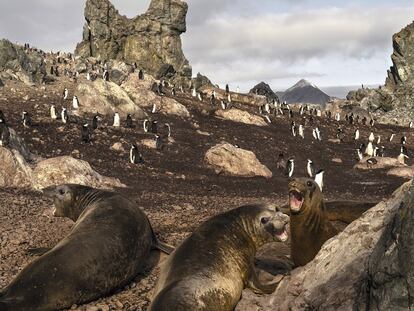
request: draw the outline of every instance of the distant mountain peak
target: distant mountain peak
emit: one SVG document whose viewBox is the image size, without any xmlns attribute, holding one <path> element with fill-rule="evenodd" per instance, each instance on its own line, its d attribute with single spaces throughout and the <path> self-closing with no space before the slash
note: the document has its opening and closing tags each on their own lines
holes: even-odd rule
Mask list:
<svg viewBox="0 0 414 311">
<path fill-rule="evenodd" d="M 299 103 L 314 104 L 325 105 L 330 99 L 330 97 L 322 91 L 315 85 L 305 79 L 302 79 L 293 86 L 285 91 L 281 97 L 282 100 L 288 103 Z"/>
</svg>

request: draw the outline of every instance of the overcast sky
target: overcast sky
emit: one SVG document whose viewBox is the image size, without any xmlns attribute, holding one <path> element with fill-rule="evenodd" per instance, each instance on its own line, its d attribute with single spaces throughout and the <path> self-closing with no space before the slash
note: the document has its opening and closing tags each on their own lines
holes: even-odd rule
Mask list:
<svg viewBox="0 0 414 311">
<path fill-rule="evenodd" d="M 392 35 L 414 20 L 414 2 L 410 0 L 323 1 L 316 0 L 189 0 L 189 13 L 187 19 L 187 33 L 182 36 L 184 52 L 193 68 L 193 74 L 200 72 L 206 75 L 214 82 L 222 85 L 228 82 L 234 88 L 239 85 L 242 90 L 247 90 L 260 81 L 265 81 L 278 91 L 292 85 L 300 79 L 305 78 L 319 86 L 338 86 L 380 84 L 384 83 L 386 72 L 391 64 L 390 55 L 392 51 Z M 28 42 L 45 50 L 58 50 L 73 51 L 82 36 L 84 0 L 0 0 L 0 37 L 23 43 Z M 133 17 L 144 12 L 149 4 L 150 0 L 113 0 L 112 2 L 122 14 Z"/>
</svg>

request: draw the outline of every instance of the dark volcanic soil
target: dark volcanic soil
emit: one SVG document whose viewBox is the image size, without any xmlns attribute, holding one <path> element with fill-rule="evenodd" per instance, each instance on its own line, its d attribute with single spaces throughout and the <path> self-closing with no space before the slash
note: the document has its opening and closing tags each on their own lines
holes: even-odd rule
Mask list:
<svg viewBox="0 0 414 311">
<path fill-rule="evenodd" d="M 128 188 L 119 190 L 142 206 L 148 215 L 158 236 L 170 244 L 177 245 L 203 221 L 215 214 L 250 202 L 272 202 L 283 205 L 287 200 L 287 178 L 276 169 L 276 159 L 281 150 L 288 157 L 294 157 L 296 164 L 295 176 L 305 175 L 306 159 L 312 159 L 316 167 L 325 169 L 325 198 L 329 200 L 356 200 L 375 201 L 388 197 L 404 180 L 387 176 L 384 170 L 362 172 L 353 170 L 355 159 L 355 149 L 362 140 L 366 142 L 370 131 L 380 135 L 390 157 L 399 154 L 399 139 L 404 133 L 408 138 L 408 150 L 412 149 L 413 131 L 407 128 L 377 125 L 373 128 L 359 125 L 362 139 L 357 144 L 353 139 L 356 127 L 340 122 L 346 133 L 345 142 L 340 144 L 328 142 L 328 138 L 334 138 L 338 125 L 336 121 L 316 118 L 315 122 L 321 129 L 323 142 L 316 142 L 312 139 L 310 126 L 305 130 L 306 140 L 292 137 L 290 133 L 290 119 L 281 116 L 271 125 L 264 128 L 225 121 L 213 117 L 208 103 L 202 104 L 187 95 L 180 95 L 176 98 L 187 107 L 193 116 L 191 120 L 155 115 L 160 123 L 169 122 L 175 143 L 166 146 L 162 152 L 141 148 L 146 164 L 142 165 L 133 165 L 128 162 L 130 144 L 153 136 L 142 131 L 142 120 L 136 120 L 134 129 L 115 129 L 107 126 L 112 117 L 107 117 L 103 126 L 94 133 L 92 144 L 80 143 L 80 123 L 63 126 L 60 121 L 52 121 L 49 117 L 49 106 L 54 103 L 60 111 L 61 106 L 71 107 L 71 101 L 63 102 L 60 96 L 65 86 L 58 84 L 41 87 L 28 87 L 8 82 L 5 88 L 0 89 L 0 108 L 5 114 L 10 125 L 23 137 L 33 152 L 45 158 L 63 155 L 70 155 L 88 161 L 96 171 L 107 176 L 119 178 Z M 68 233 L 73 223 L 66 219 L 50 217 L 52 202 L 31 191 L 15 189 L 0 189 L 0 288 L 6 286 L 20 270 L 35 258 L 25 253 L 29 247 L 53 246 Z M 273 179 L 253 178 L 240 178 L 217 175 L 205 165 L 203 158 L 207 149 L 222 141 L 226 141 L 252 151 L 274 174 Z M 71 308 L 80 310 L 146 310 L 159 269 L 157 267 L 140 276 L 126 288 L 111 296 L 84 306 Z M 19 118 L 23 109 L 31 113 L 35 124 L 29 129 L 24 129 Z M 126 152 L 113 151 L 109 148 L 116 142 L 122 142 Z M 67 80 L 66 84 L 72 96 L 75 85 Z M 392 144 L 386 140 L 392 132 L 397 134 Z M 335 157 L 343 160 L 342 164 L 331 162 Z M 250 106 L 242 108 L 254 112 L 259 110 Z M 197 130 L 211 134 L 209 136 L 198 134 Z M 297 123 L 301 120 L 296 116 Z"/>
</svg>

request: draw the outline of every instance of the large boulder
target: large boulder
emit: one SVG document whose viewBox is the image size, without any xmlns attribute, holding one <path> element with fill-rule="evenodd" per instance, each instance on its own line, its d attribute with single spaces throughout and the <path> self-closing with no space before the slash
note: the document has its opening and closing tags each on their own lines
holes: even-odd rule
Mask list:
<svg viewBox="0 0 414 311">
<path fill-rule="evenodd" d="M 243 294 L 243 299 L 240 305 L 256 306 L 253 310 L 269 311 L 280 310 L 391 310 L 400 311 L 412 309 L 414 304 L 411 294 L 414 289 L 414 263 L 411 259 L 414 255 L 414 188 L 412 181 L 405 184 L 393 194 L 389 200 L 380 203 L 368 211 L 359 219 L 350 224 L 344 231 L 326 242 L 314 260 L 307 264 L 292 271 L 290 275 L 286 276 L 273 294 L 259 297 L 246 290 Z"/>
<path fill-rule="evenodd" d="M 377 157 L 373 158 L 376 159 L 378 164 L 372 165 L 367 164 L 367 160 L 372 158 L 370 157 L 366 157 L 362 159 L 358 162 L 358 163 L 354 165 L 354 169 L 363 170 L 364 170 L 387 169 L 397 167 L 403 167 L 404 165 L 399 162 L 396 158 L 384 157 Z"/>
<path fill-rule="evenodd" d="M 251 125 L 263 126 L 267 126 L 267 124 L 265 120 L 261 117 L 239 109 L 233 108 L 229 110 L 217 110 L 215 114 L 219 117 L 228 120 L 236 122 L 243 123 Z"/>
<path fill-rule="evenodd" d="M 398 167 L 390 169 L 387 173 L 387 175 L 400 177 L 406 179 L 413 179 L 414 177 L 414 166 L 407 166 L 403 167 Z"/>
<path fill-rule="evenodd" d="M 190 114 L 186 107 L 179 103 L 175 100 L 171 98 L 158 96 L 151 89 L 151 85 L 156 81 L 147 76 L 144 80 L 140 80 L 137 74 L 131 74 L 128 78 L 122 85 L 122 87 L 130 97 L 136 105 L 142 108 L 150 109 L 155 103 L 157 113 L 168 115 L 174 115 L 184 117 L 189 117 Z"/>
<path fill-rule="evenodd" d="M 68 183 L 85 185 L 97 188 L 102 188 L 125 187 L 118 179 L 105 177 L 94 171 L 88 162 L 80 160 L 67 156 L 63 156 L 45 160 L 38 163 L 34 169 L 32 175 L 33 175 L 32 186 L 33 188 L 38 190 L 53 185 Z"/>
<path fill-rule="evenodd" d="M 14 44 L 4 38 L 3 40 L 0 40 L 0 73 L 3 77 L 16 79 L 30 85 L 34 83 L 41 83 L 46 75 L 46 71 L 43 54 L 35 50 L 26 50 L 21 46 Z"/>
<path fill-rule="evenodd" d="M 9 149 L 0 146 L 0 187 L 30 187 L 31 183 L 31 169 L 21 154 L 16 150 Z"/>
<path fill-rule="evenodd" d="M 79 100 L 79 112 L 95 113 L 97 112 L 106 115 L 111 115 L 117 112 L 122 115 L 131 114 L 138 118 L 144 118 L 146 114 L 141 108 L 136 105 L 122 88 L 113 82 L 107 82 L 101 79 L 92 82 L 90 81 L 86 81 L 79 83 L 75 92 Z"/>
<path fill-rule="evenodd" d="M 228 143 L 223 143 L 215 146 L 208 150 L 205 156 L 206 163 L 214 169 L 218 175 L 222 173 L 234 176 L 243 177 L 254 177 L 259 176 L 267 178 L 272 178 L 272 172 L 258 160 L 256 156 L 253 152 L 236 147 Z"/>
<path fill-rule="evenodd" d="M 121 15 L 108 0 L 86 0 L 85 17 L 86 22 L 83 32 L 83 41 L 77 45 L 75 54 L 85 58 L 92 56 L 102 60 L 116 59 L 121 60 L 129 64 L 136 64 L 147 73 L 155 76 L 164 65 L 171 65 L 177 73 L 176 77 L 177 81 L 187 81 L 191 79 L 192 71 L 188 61 L 183 54 L 180 35 L 186 31 L 186 17 L 188 5 L 180 0 L 152 0 L 146 13 L 131 19 Z"/>
</svg>

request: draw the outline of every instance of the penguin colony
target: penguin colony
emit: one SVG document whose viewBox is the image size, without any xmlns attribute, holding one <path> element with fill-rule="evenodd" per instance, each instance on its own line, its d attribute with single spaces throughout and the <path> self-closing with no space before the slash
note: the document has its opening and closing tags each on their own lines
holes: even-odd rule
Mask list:
<svg viewBox="0 0 414 311">
<path fill-rule="evenodd" d="M 407 142 L 407 136 L 396 137 L 397 133 L 393 133 L 387 138 L 375 134 L 375 121 L 357 117 L 352 114 L 344 116 L 338 113 L 333 116 L 331 112 L 323 112 L 319 109 L 307 106 L 293 107 L 286 103 L 279 103 L 275 101 L 271 101 L 259 107 L 259 113 L 269 125 L 277 127 L 278 118 L 285 118 L 293 121 L 289 122 L 291 135 L 300 143 L 316 145 L 325 140 L 336 139 L 339 143 L 352 141 L 357 144 L 356 153 L 356 161 L 366 159 L 367 166 L 373 168 L 379 161 L 375 158 L 386 156 L 384 141 L 391 142 L 396 139 L 399 143 L 399 151 L 398 162 L 403 163 L 408 159 Z M 101 127 L 108 126 L 118 129 L 123 128 L 133 131 L 139 131 L 153 136 L 156 150 L 160 152 L 165 148 L 165 144 L 172 135 L 170 123 L 163 123 L 157 120 L 158 107 L 155 103 L 148 112 L 149 118 L 144 120 L 135 120 L 131 114 L 123 116 L 116 111 L 104 125 L 105 119 L 97 113 L 89 121 L 78 116 L 74 111 L 82 109 L 82 104 L 76 96 L 71 94 L 66 87 L 62 94 L 62 107 L 60 113 L 55 105 L 51 105 L 49 113 L 52 122 L 60 122 L 64 125 L 70 123 L 80 124 L 80 139 L 82 143 L 89 144 L 93 143 L 93 132 Z M 282 176 L 289 178 L 306 174 L 310 178 L 314 179 L 320 189 L 324 190 L 324 167 L 329 165 L 325 163 L 316 163 L 311 159 L 307 159 L 306 163 L 298 164 L 293 155 L 281 150 L 275 160 L 277 168 Z M 156 93 L 161 96 L 176 96 L 180 93 L 191 93 L 195 100 L 211 105 L 218 109 L 227 110 L 237 106 L 237 102 L 232 98 L 230 87 L 226 85 L 226 95 L 220 100 L 214 90 L 209 96 L 196 90 L 194 86 L 188 88 L 169 86 L 160 81 L 156 88 Z M 137 165 L 145 163 L 140 146 L 131 141 L 129 152 L 129 163 Z M 324 134 L 317 122 L 317 118 L 324 118 L 331 119 L 333 124 L 337 127 L 334 138 Z M 8 136 L 6 118 L 0 110 L 0 146 L 7 146 Z M 368 137 L 361 134 L 359 127 L 352 133 L 345 134 L 344 128 L 344 121 L 351 125 L 357 125 L 372 130 Z M 29 128 L 33 126 L 32 115 L 24 110 L 20 118 L 24 128 Z M 110 70 L 105 68 L 101 78 L 108 82 L 110 78 Z M 65 103 L 72 100 L 71 108 L 67 109 Z M 139 78 L 144 79 L 142 70 L 139 70 Z M 90 80 L 92 75 L 88 72 L 85 79 Z M 300 171 L 297 167 L 306 168 Z"/>
</svg>

